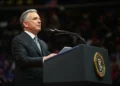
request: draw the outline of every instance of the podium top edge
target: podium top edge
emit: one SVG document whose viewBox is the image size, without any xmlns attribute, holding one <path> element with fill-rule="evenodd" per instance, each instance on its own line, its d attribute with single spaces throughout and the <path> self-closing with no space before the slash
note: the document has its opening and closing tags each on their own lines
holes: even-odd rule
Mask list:
<svg viewBox="0 0 120 86">
<path fill-rule="evenodd" d="M 96 48 L 100 48 L 108 52 L 108 49 L 96 46 L 92 45 L 84 44 L 80 44 L 77 46 L 87 46 Z"/>
</svg>

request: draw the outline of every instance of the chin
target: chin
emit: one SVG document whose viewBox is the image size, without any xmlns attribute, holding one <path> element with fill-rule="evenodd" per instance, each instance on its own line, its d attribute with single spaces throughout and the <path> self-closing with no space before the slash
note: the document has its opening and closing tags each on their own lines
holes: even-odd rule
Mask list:
<svg viewBox="0 0 120 86">
<path fill-rule="evenodd" d="M 41 31 L 41 29 L 38 30 Z"/>
<path fill-rule="evenodd" d="M 41 28 L 37 28 L 38 31 L 41 31 Z"/>
</svg>

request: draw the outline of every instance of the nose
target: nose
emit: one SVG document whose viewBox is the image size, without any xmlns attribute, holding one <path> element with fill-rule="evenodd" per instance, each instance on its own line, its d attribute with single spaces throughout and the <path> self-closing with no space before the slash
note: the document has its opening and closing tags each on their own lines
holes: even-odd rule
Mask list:
<svg viewBox="0 0 120 86">
<path fill-rule="evenodd" d="M 38 19 L 38 23 L 41 23 L 41 21 L 42 20 Z"/>
</svg>

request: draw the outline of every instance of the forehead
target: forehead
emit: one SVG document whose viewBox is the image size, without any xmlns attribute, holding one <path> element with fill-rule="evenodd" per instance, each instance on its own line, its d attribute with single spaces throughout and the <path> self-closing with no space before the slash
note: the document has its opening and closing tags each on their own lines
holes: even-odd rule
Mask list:
<svg viewBox="0 0 120 86">
<path fill-rule="evenodd" d="M 40 17 L 37 12 L 30 12 L 27 14 L 28 18 Z"/>
</svg>

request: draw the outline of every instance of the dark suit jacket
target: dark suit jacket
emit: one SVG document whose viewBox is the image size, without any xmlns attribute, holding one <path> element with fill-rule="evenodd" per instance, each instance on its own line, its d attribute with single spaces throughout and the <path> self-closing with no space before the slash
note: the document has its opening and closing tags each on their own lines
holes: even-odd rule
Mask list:
<svg viewBox="0 0 120 86">
<path fill-rule="evenodd" d="M 42 86 L 43 84 L 43 60 L 42 60 L 44 55 L 45 56 L 49 54 L 50 54 L 50 51 L 49 53 L 48 48 L 46 44 L 41 40 L 39 40 L 40 46 L 41 44 L 42 52 L 41 54 L 37 46 L 34 41 L 27 33 L 23 32 L 21 34 L 13 38 L 12 43 L 12 53 L 15 60 L 16 66 L 15 71 L 15 75 L 14 82 L 15 86 Z"/>
</svg>

